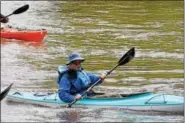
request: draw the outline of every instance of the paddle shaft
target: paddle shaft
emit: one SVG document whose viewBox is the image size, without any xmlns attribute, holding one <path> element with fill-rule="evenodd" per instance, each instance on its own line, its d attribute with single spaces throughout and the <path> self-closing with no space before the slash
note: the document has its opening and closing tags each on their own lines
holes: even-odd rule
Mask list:
<svg viewBox="0 0 185 123">
<path fill-rule="evenodd" d="M 117 65 L 114 67 L 108 72 L 106 74 L 104 78 L 104 79 L 114 70 L 119 66 L 123 65 L 129 62 L 135 55 L 135 51 L 134 47 L 132 48 L 126 53 L 125 53 L 119 61 Z M 101 81 L 101 79 L 100 79 L 97 81 L 92 85 L 85 91 L 83 92 L 81 96 L 83 97 L 86 93 L 92 89 L 96 84 L 99 84 L 97 83 Z M 67 108 L 69 108 L 77 101 L 79 100 L 77 99 L 75 99 L 75 100 L 67 105 Z"/>
<path fill-rule="evenodd" d="M 12 15 L 14 14 L 12 13 L 4 17 L 7 18 Z"/>
</svg>

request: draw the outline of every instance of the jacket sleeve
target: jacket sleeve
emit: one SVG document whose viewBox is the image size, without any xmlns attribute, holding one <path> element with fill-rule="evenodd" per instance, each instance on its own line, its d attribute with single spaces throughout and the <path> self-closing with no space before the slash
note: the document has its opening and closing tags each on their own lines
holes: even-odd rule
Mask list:
<svg viewBox="0 0 185 123">
<path fill-rule="evenodd" d="M 70 94 L 70 91 L 71 85 L 68 79 L 64 76 L 63 76 L 60 81 L 59 84 L 59 98 L 63 101 L 67 103 L 69 103 L 73 101 L 74 100 L 74 96 Z"/>
<path fill-rule="evenodd" d="M 100 79 L 100 76 L 93 74 L 89 72 L 87 72 L 87 76 L 88 75 L 91 82 L 90 85 L 94 84 L 96 82 Z M 96 84 L 96 85 L 101 84 L 102 81 L 101 81 Z"/>
</svg>

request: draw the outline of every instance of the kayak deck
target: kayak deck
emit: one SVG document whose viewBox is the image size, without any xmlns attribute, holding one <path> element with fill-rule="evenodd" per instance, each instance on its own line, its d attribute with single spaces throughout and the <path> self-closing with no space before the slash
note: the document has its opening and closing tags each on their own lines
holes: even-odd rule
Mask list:
<svg viewBox="0 0 185 123">
<path fill-rule="evenodd" d="M 89 98 L 85 98 L 76 102 L 74 105 L 75 107 L 78 106 L 98 107 L 115 107 L 127 109 L 136 110 L 150 110 L 155 111 L 174 112 L 180 113 L 184 112 L 184 98 L 179 96 L 170 95 L 162 94 L 153 94 L 149 92 L 144 92 L 146 93 L 131 94 L 129 95 L 119 94 L 119 97 L 108 97 L 110 98 L 104 97 L 99 98 L 95 97 Z M 25 102 L 29 103 L 38 104 L 49 106 L 51 105 L 60 106 L 67 106 L 67 103 L 64 102 L 60 100 L 57 93 L 39 94 L 35 93 L 23 92 L 24 93 L 18 92 L 10 92 L 8 95 L 8 100 L 10 100 L 20 102 Z"/>
</svg>

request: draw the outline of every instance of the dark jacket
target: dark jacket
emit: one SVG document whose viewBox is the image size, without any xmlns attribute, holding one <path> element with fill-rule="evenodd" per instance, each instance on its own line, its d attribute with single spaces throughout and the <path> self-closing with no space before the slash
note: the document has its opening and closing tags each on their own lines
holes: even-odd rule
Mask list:
<svg viewBox="0 0 185 123">
<path fill-rule="evenodd" d="M 82 70 L 75 72 L 77 71 L 72 71 L 68 70 L 67 66 L 60 66 L 58 72 L 59 70 L 59 75 L 57 79 L 58 85 L 59 85 L 59 89 L 58 94 L 59 92 L 59 98 L 63 101 L 68 103 L 72 102 L 75 98 L 76 93 L 77 94 L 81 94 L 85 91 L 88 90 L 86 89 L 100 79 L 100 77 L 89 72 L 87 72 Z M 99 84 L 102 82 L 98 83 Z"/>
</svg>

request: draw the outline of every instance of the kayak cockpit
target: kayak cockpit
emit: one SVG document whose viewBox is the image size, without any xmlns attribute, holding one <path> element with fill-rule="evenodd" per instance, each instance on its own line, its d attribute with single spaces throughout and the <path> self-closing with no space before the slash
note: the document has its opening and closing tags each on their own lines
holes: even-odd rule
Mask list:
<svg viewBox="0 0 185 123">
<path fill-rule="evenodd" d="M 115 94 L 101 93 L 96 93 L 92 96 L 88 98 L 121 98 L 134 96 L 141 95 L 147 95 L 152 93 L 150 92 L 143 92 L 141 93 L 137 93 L 125 94 L 121 94 L 123 93 L 119 94 L 121 93 Z"/>
</svg>

